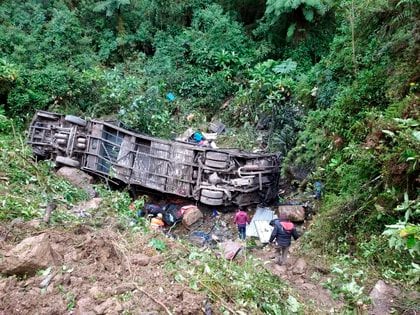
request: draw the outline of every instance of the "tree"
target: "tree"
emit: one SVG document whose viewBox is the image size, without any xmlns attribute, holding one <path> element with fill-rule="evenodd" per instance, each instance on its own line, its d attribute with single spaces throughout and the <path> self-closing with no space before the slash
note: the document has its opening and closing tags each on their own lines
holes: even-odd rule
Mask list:
<svg viewBox="0 0 420 315">
<path fill-rule="evenodd" d="M 325 0 L 267 0 L 265 14 L 265 18 L 270 25 L 276 24 L 279 20 L 287 20 L 287 38 L 292 38 L 297 28 L 305 28 L 305 24 L 314 22 L 316 15 L 323 16 L 329 10 L 329 6 Z"/>
<path fill-rule="evenodd" d="M 120 34 L 124 33 L 124 23 L 121 11 L 121 7 L 125 5 L 129 5 L 131 2 L 131 0 L 105 0 L 107 1 L 103 1 L 97 2 L 93 10 L 96 12 L 104 12 L 106 13 L 106 17 L 111 17 L 116 13 L 117 23 L 116 30 L 117 28 L 117 33 Z"/>
</svg>

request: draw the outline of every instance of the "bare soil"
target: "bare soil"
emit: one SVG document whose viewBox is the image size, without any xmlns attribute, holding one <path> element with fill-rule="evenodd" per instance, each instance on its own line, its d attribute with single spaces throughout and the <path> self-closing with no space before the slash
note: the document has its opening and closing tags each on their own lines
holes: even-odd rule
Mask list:
<svg viewBox="0 0 420 315">
<path fill-rule="evenodd" d="M 155 235 L 136 234 L 119 231 L 117 225 L 110 225 L 97 229 L 84 225 L 65 229 L 37 227 L 30 223 L 20 223 L 15 226 L 0 225 L 0 258 L 24 238 L 42 233 L 47 233 L 53 249 L 60 258 L 59 264 L 52 266 L 49 272 L 39 273 L 31 277 L 4 276 L 0 278 L 0 314 L 92 314 L 218 314 L 218 306 L 214 302 L 212 307 L 206 296 L 174 281 L 172 275 L 164 268 L 165 260 L 164 256 L 149 245 L 151 238 L 165 237 L 161 234 Z M 274 263 L 276 252 L 274 247 L 268 247 L 249 251 L 264 262 L 267 269 L 290 285 L 291 291 L 298 296 L 300 301 L 310 305 L 311 313 L 323 314 L 336 313 L 342 306 L 340 302 L 332 300 L 330 294 L 320 284 L 325 276 L 311 264 L 307 263 L 303 272 L 296 273 L 295 265 L 298 258 L 295 246 L 291 250 L 291 255 L 286 266 L 279 266 Z M 227 238 L 236 238 L 236 229 L 232 222 L 232 214 L 221 214 L 215 219 L 206 214 L 204 220 L 198 223 L 193 229 L 208 232 L 216 225 L 221 226 Z M 175 239 L 165 238 L 170 253 L 176 252 L 181 245 Z M 181 227 L 171 231 L 179 237 L 184 237 L 192 231 Z"/>
<path fill-rule="evenodd" d="M 61 257 L 60 265 L 51 268 L 52 278 L 47 287 L 41 288 L 41 283 L 48 275 L 38 274 L 32 277 L 4 277 L 0 279 L 0 314 L 165 314 L 169 308 L 173 314 L 200 314 L 206 300 L 203 295 L 176 283 L 165 273 L 163 256 L 148 244 L 149 238 L 123 235 L 111 229 L 94 230 L 88 227 L 81 226 L 70 230 L 47 230 L 53 248 Z M 42 232 L 23 228 L 11 231 L 5 227 L 1 228 L 3 240 L 0 245 L 1 254 L 13 247 L 22 237 L 20 230 L 32 235 Z M 172 249 L 178 247 L 177 242 L 168 240 Z"/>
<path fill-rule="evenodd" d="M 298 295 L 301 301 L 304 301 L 307 306 L 311 308 L 311 314 L 339 314 L 344 305 L 341 301 L 337 301 L 333 299 L 329 291 L 322 286 L 322 283 L 326 281 L 328 277 L 328 270 L 320 264 L 315 264 L 299 256 L 298 248 L 298 244 L 292 244 L 289 253 L 289 257 L 285 265 L 281 266 L 275 263 L 278 256 L 277 249 L 273 246 L 269 246 L 261 250 L 254 251 L 254 255 L 262 260 L 267 270 L 279 277 L 289 285 L 294 293 Z M 303 261 L 304 267 L 301 265 Z"/>
</svg>

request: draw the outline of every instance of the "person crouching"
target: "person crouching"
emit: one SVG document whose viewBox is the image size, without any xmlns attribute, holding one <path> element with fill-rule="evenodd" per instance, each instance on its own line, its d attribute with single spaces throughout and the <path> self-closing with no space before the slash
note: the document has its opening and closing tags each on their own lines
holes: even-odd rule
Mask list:
<svg viewBox="0 0 420 315">
<path fill-rule="evenodd" d="M 152 230 L 161 230 L 164 226 L 165 225 L 163 220 L 163 216 L 162 213 L 158 213 L 157 216 L 152 218 L 150 222 L 150 226 Z"/>
</svg>

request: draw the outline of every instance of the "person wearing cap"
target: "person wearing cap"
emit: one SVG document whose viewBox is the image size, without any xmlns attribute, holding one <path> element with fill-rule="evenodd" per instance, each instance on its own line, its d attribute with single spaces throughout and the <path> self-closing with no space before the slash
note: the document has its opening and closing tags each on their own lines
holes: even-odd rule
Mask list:
<svg viewBox="0 0 420 315">
<path fill-rule="evenodd" d="M 281 265 L 285 264 L 291 242 L 292 236 L 296 241 L 299 237 L 299 236 L 293 223 L 291 222 L 286 214 L 282 213 L 277 220 L 276 218 L 270 222 L 270 225 L 274 227 L 274 228 L 270 237 L 269 242 L 270 243 L 276 240 L 278 247 L 279 253 L 279 257 L 277 263 Z"/>
<path fill-rule="evenodd" d="M 162 213 L 158 213 L 157 216 L 152 218 L 150 224 L 151 229 L 156 230 L 162 229 L 164 225 L 165 225 L 163 221 L 163 217 Z"/>
<path fill-rule="evenodd" d="M 239 208 L 235 215 L 234 220 L 234 222 L 237 226 L 239 234 L 239 239 L 244 240 L 245 240 L 246 236 L 246 227 L 249 222 L 250 224 L 250 219 L 248 215 L 243 208 Z"/>
</svg>

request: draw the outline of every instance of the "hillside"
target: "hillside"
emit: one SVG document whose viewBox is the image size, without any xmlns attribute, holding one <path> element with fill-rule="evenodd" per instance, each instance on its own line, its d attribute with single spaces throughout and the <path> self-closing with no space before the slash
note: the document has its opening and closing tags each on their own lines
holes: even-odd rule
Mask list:
<svg viewBox="0 0 420 315">
<path fill-rule="evenodd" d="M 142 269 L 131 271 L 131 260 L 140 255 L 164 257 L 165 264 L 152 265 L 167 272 L 164 292 L 180 278 L 186 295 L 171 294 L 170 311 L 182 313 L 183 298 L 189 301 L 185 313 L 195 314 L 205 308 L 193 306 L 204 301 L 203 293 L 219 312 L 280 314 L 284 312 L 325 313 L 327 308 L 308 294 L 293 273 L 293 266 L 286 270 L 286 279 L 274 276 L 276 269 L 256 274 L 247 255 L 238 265 L 211 259 L 212 254 L 203 253 L 171 239 L 163 253 L 152 244 L 141 250 L 134 245 L 154 238 L 143 225 L 131 227 L 130 198 L 126 191 L 112 191 L 98 182 L 103 205 L 96 215 L 88 219 L 75 216 L 69 209 L 88 198 L 86 193 L 54 175 L 54 165 L 47 161 L 35 162 L 25 142 L 25 131 L 34 112 L 39 109 L 93 118 L 120 119 L 128 128 L 168 140 L 190 128 L 203 129 L 211 122 L 222 121 L 227 132 L 218 139 L 218 145 L 267 152 L 277 152 L 283 157 L 279 202 L 310 201 L 315 214 L 301 238 L 293 247 L 293 263 L 301 256 L 315 273 L 306 274 L 305 283 L 317 285 L 314 290 L 330 290 L 323 298 L 334 304 L 335 312 L 355 311 L 366 314 L 370 306 L 368 295 L 380 279 L 400 292 L 393 304 L 396 313 L 415 314 L 418 310 L 417 296 L 420 273 L 419 182 L 420 137 L 419 122 L 419 35 L 420 5 L 416 0 L 332 1 L 250 1 L 84 0 L 39 1 L 5 0 L 0 3 L 0 211 L 2 256 L 27 236 L 45 233 L 52 242 L 61 246 L 62 268 L 75 269 L 67 274 L 85 280 L 77 292 L 69 292 L 64 282 L 54 282 L 52 300 L 60 293 L 64 299 L 56 309 L 44 309 L 38 300 L 28 303 L 22 312 L 27 314 L 33 307 L 46 312 L 72 312 L 88 290 L 87 269 L 92 262 L 110 263 L 110 270 L 124 265 L 123 281 L 133 285 L 110 302 L 118 313 L 136 310 L 122 304 L 130 300 L 135 306 L 144 298 L 126 293 L 144 287 L 137 279 Z M 216 286 L 195 281 L 191 274 L 176 276 L 170 266 L 171 260 L 191 263 L 191 254 L 199 260 L 195 269 L 202 273 L 218 274 L 217 279 L 205 279 Z M 16 285 L 16 301 L 25 298 L 25 290 L 52 272 L 43 270 L 30 278 L 1 277 L 2 293 Z M 45 208 L 53 201 L 58 205 L 48 224 L 41 223 Z M 108 272 L 100 286 L 109 287 L 119 277 Z M 66 249 L 83 258 L 78 265 L 65 258 Z M 150 297 L 147 312 L 165 310 Z M 11 313 L 10 304 L 0 304 L 0 311 Z M 102 302 L 115 295 L 110 289 L 104 293 Z M 321 200 L 314 200 L 312 194 L 320 187 Z M 100 272 L 106 267 L 97 265 L 91 272 Z M 78 247 L 85 237 L 93 240 Z M 155 284 L 148 293 L 154 296 Z M 258 250 L 252 256 L 264 256 Z M 67 271 L 59 269 L 63 279 Z M 179 249 L 175 259 L 171 255 Z"/>
</svg>

